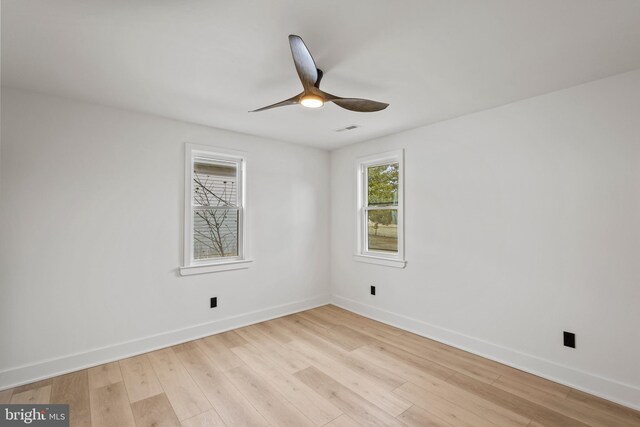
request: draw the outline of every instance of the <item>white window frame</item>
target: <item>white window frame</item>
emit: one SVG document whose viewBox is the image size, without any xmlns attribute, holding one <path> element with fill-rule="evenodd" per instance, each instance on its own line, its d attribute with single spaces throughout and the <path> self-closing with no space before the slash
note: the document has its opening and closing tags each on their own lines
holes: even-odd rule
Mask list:
<svg viewBox="0 0 640 427">
<path fill-rule="evenodd" d="M 180 268 L 180 274 L 184 276 L 189 275 L 248 268 L 252 261 L 248 256 L 246 201 L 246 155 L 241 152 L 206 146 L 186 143 L 185 148 L 184 227 L 183 264 Z M 238 205 L 238 256 L 232 257 L 225 257 L 203 260 L 196 260 L 193 256 L 193 242 L 194 238 L 193 225 L 193 193 L 194 189 L 193 178 L 194 161 L 201 160 L 219 163 L 231 163 L 237 166 L 237 181 L 236 186 Z"/>
<path fill-rule="evenodd" d="M 357 193 L 357 248 L 354 257 L 356 261 L 398 268 L 403 268 L 407 265 L 404 256 L 404 150 L 400 149 L 359 158 L 356 161 L 358 195 Z M 369 251 L 367 239 L 368 235 L 367 212 L 378 208 L 368 207 L 367 168 L 388 163 L 399 163 L 398 190 L 398 204 L 395 208 L 397 212 L 398 230 L 398 254 L 374 251 Z M 391 207 L 382 207 L 378 209 L 388 209 Z"/>
</svg>

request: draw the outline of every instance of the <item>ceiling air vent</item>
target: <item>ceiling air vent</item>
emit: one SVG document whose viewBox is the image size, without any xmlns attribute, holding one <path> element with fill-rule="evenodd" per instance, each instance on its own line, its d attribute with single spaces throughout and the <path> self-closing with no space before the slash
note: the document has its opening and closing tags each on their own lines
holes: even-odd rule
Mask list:
<svg viewBox="0 0 640 427">
<path fill-rule="evenodd" d="M 350 131 L 355 129 L 359 127 L 358 125 L 351 125 L 343 128 L 337 129 L 336 128 L 335 132 L 339 132 Z"/>
</svg>

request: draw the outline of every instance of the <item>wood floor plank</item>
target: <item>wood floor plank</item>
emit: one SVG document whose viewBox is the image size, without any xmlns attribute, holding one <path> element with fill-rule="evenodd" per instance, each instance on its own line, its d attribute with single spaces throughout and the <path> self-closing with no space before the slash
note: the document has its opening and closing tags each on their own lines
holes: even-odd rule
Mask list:
<svg viewBox="0 0 640 427">
<path fill-rule="evenodd" d="M 182 427 L 169 401 L 164 393 L 160 393 L 144 399 L 133 402 L 131 406 L 135 421 L 137 427 Z"/>
<path fill-rule="evenodd" d="M 393 390 L 407 381 L 404 378 L 386 369 L 386 367 L 368 363 L 367 361 L 356 354 L 350 353 L 341 358 L 341 360 L 346 366 L 369 380 L 373 381 L 388 390 Z"/>
<path fill-rule="evenodd" d="M 305 311 L 292 315 L 296 317 L 302 318 L 318 327 L 325 329 L 329 328 L 333 326 L 337 326 L 339 323 L 330 316 L 322 317 L 315 314 L 312 310 Z"/>
<path fill-rule="evenodd" d="M 451 427 L 451 424 L 443 420 L 439 417 L 416 405 L 414 405 L 397 417 L 400 420 L 410 427 Z"/>
<path fill-rule="evenodd" d="M 445 381 L 439 380 L 434 378 L 430 381 L 416 381 L 418 387 L 424 390 L 429 394 L 436 395 L 470 411 L 481 417 L 501 426 L 522 427 L 526 426 L 530 423 L 530 419 L 508 409 L 500 406 L 490 401 L 486 400 L 464 390 L 451 385 Z"/>
<path fill-rule="evenodd" d="M 402 396 L 413 396 L 416 400 L 409 398 L 411 402 L 428 410 L 431 410 L 420 403 L 424 401 L 443 399 L 494 424 L 507 427 L 525 427 L 530 423 L 530 419 L 508 409 L 502 407 L 492 402 L 479 397 L 462 389 L 458 388 L 438 379 L 434 379 L 428 382 L 421 381 L 419 385 L 414 383 L 408 383 L 394 391 Z"/>
<path fill-rule="evenodd" d="M 324 331 L 326 329 L 304 319 L 296 314 L 272 320 L 272 326 L 288 337 L 288 341 L 300 339 L 310 333 L 314 335 L 318 333 L 318 331 Z"/>
<path fill-rule="evenodd" d="M 122 375 L 131 403 L 164 393 L 159 381 L 152 367 L 147 355 L 141 355 L 121 360 L 120 365 Z"/>
<path fill-rule="evenodd" d="M 259 414 L 255 408 L 247 399 L 212 362 L 196 344 L 192 347 L 178 354 L 178 356 L 191 376 L 193 378 L 218 414 L 227 426 L 255 426 L 264 427 L 269 423 Z"/>
<path fill-rule="evenodd" d="M 420 378 L 424 377 L 428 380 L 432 377 L 443 379 L 447 379 L 457 372 L 436 363 L 426 361 L 412 354 L 388 345 L 377 345 L 375 346 L 366 346 L 356 349 L 352 353 L 372 363 L 383 367 L 398 376 L 408 380 L 417 376 Z"/>
<path fill-rule="evenodd" d="M 398 388 L 393 392 L 410 401 L 414 404 L 444 420 L 454 426 L 469 427 L 491 427 L 497 425 L 492 422 L 481 416 L 480 416 L 464 407 L 455 404 L 435 394 L 429 392 L 409 382 Z M 527 419 L 525 426 L 530 423 Z"/>
<path fill-rule="evenodd" d="M 123 381 L 121 373 L 119 362 L 112 362 L 88 369 L 89 388 L 92 389 L 101 387 Z"/>
<path fill-rule="evenodd" d="M 467 376 L 457 373 L 446 380 L 450 384 L 463 389 L 480 397 L 519 414 L 544 425 L 569 427 L 578 426 L 585 426 L 586 424 L 560 413 L 503 390 L 497 387 Z"/>
<path fill-rule="evenodd" d="M 398 397 L 380 385 L 371 381 L 358 373 L 344 366 L 320 352 L 312 346 L 305 342 L 295 340 L 288 344 L 291 348 L 299 352 L 311 361 L 316 368 L 333 377 L 341 383 L 367 400 L 385 411 L 389 414 L 395 417 L 403 412 L 412 405 L 405 400 Z"/>
<path fill-rule="evenodd" d="M 116 383 L 97 388 L 90 389 L 90 399 L 92 427 L 136 427 L 126 390 L 123 382 Z"/>
<path fill-rule="evenodd" d="M 304 334 L 319 335 L 325 332 L 328 328 L 328 326 L 321 326 L 317 323 L 309 320 L 301 315 L 304 313 L 297 313 L 283 318 L 274 320 L 274 324 L 283 329 L 286 330 L 291 339 L 291 340 L 300 339 L 300 334 Z"/>
<path fill-rule="evenodd" d="M 432 393 L 457 405 L 467 409 L 481 416 L 498 425 L 505 426 L 525 426 L 529 424 L 530 419 L 479 397 L 462 389 L 452 386 L 444 380 L 428 374 L 416 368 L 397 360 L 393 360 L 376 358 L 374 352 L 374 356 L 369 359 L 372 363 L 384 363 L 392 369 L 399 369 L 401 374 L 410 379 L 411 383 L 420 387 L 423 391 L 417 390 L 423 393 Z M 362 348 L 360 352 L 366 352 L 367 349 Z M 411 401 L 415 404 L 419 405 L 419 402 Z"/>
<path fill-rule="evenodd" d="M 619 417 L 618 414 L 607 413 L 582 402 L 565 399 L 560 399 L 556 396 L 545 392 L 518 381 L 514 381 L 504 376 L 494 382 L 493 386 L 501 389 L 535 403 L 585 423 L 594 427 L 626 427 L 637 426 L 636 422 Z"/>
<path fill-rule="evenodd" d="M 325 306 L 319 307 L 299 313 L 306 315 L 328 328 L 333 328 L 339 326 L 345 325 L 345 323 L 342 316 L 337 315 L 324 309 Z"/>
<path fill-rule="evenodd" d="M 290 319 L 294 321 L 297 327 L 304 329 L 312 333 L 322 333 L 331 328 L 339 325 L 334 322 L 325 322 L 321 319 L 311 313 L 311 311 L 304 311 L 306 312 L 301 312 L 291 315 Z"/>
<path fill-rule="evenodd" d="M 52 385 L 52 379 L 47 379 L 43 380 L 30 383 L 20 386 L 16 387 L 13 389 L 13 393 L 16 394 L 23 393 L 23 392 L 48 386 L 48 385 Z"/>
<path fill-rule="evenodd" d="M 299 322 L 294 315 L 291 318 L 291 322 L 283 321 L 273 326 L 275 330 L 288 331 L 292 338 L 289 342 L 296 340 L 307 342 L 316 346 L 326 348 L 326 352 L 333 356 L 338 357 L 348 353 L 350 350 L 345 349 L 340 346 L 330 338 L 324 338 L 329 336 L 328 329 L 320 328 L 322 332 L 317 332 L 313 329 L 308 328 Z"/>
<path fill-rule="evenodd" d="M 315 425 L 308 418 L 286 399 L 274 388 L 269 383 L 250 368 L 246 366 L 241 366 L 226 372 L 226 375 L 240 391 L 252 404 L 272 426 L 295 427 L 311 427 Z"/>
<path fill-rule="evenodd" d="M 346 350 L 351 351 L 362 346 L 370 344 L 373 340 L 372 338 L 348 327 L 349 326 L 339 325 L 325 331 L 322 337 L 332 342 Z"/>
<path fill-rule="evenodd" d="M 314 367 L 310 367 L 295 374 L 295 376 L 337 407 L 350 417 L 363 426 L 402 426 L 404 424 L 393 417 L 386 412 L 335 380 L 333 378 Z"/>
<path fill-rule="evenodd" d="M 501 378 L 507 378 L 513 381 L 519 382 L 526 385 L 555 396 L 558 398 L 566 398 L 571 388 L 545 379 L 522 371 L 514 370 L 512 372 L 502 375 Z"/>
<path fill-rule="evenodd" d="M 283 345 L 291 341 L 292 337 L 280 328 L 276 327 L 276 322 L 272 321 L 262 322 L 254 326 L 263 333 L 279 344 Z"/>
<path fill-rule="evenodd" d="M 59 404 L 68 404 L 70 411 L 70 427 L 91 427 L 91 417 L 90 398 L 88 376 L 88 370 L 84 370 L 75 372 L 56 377 L 52 380 L 52 388 L 51 392 L 50 403 Z"/>
<path fill-rule="evenodd" d="M 348 324 L 351 320 L 355 321 L 364 320 L 362 321 L 370 320 L 376 322 L 377 321 L 353 311 L 347 310 L 334 304 L 330 303 L 313 309 L 317 311 L 321 311 L 329 315 L 334 316 L 338 318 L 342 324 Z M 392 327 L 396 330 L 398 328 Z"/>
<path fill-rule="evenodd" d="M 361 425 L 345 414 L 344 414 L 327 424 L 324 425 L 327 427 L 361 427 Z"/>
<path fill-rule="evenodd" d="M 514 372 L 521 372 L 513 368 L 496 362 L 436 341 L 374 320 L 363 317 L 332 305 L 329 305 L 318 308 L 336 312 L 340 315 L 349 320 L 348 325 L 353 327 L 353 329 L 358 329 L 358 325 L 371 333 L 372 329 L 387 337 L 395 336 L 401 338 L 409 343 L 418 343 L 418 345 L 428 347 L 440 354 L 445 359 L 450 359 L 454 361 L 463 361 L 463 363 L 473 366 L 484 371 L 491 376 L 510 374 Z"/>
<path fill-rule="evenodd" d="M 9 390 L 0 391 L 0 404 L 6 404 L 10 403 L 13 391 L 13 389 L 7 389 Z"/>
<path fill-rule="evenodd" d="M 232 369 L 236 367 L 242 366 L 243 362 L 226 346 L 224 341 L 217 335 L 210 336 L 196 341 L 196 342 L 202 351 L 213 361 L 217 368 L 224 371 Z"/>
<path fill-rule="evenodd" d="M 341 415 L 342 413 L 338 408 L 319 396 L 294 376 L 285 371 L 280 369 L 266 358 L 254 347 L 249 344 L 241 347 L 236 347 L 232 350 L 244 361 L 244 363 L 266 379 L 288 400 L 295 406 L 317 426 L 322 426 Z"/>
<path fill-rule="evenodd" d="M 304 342 L 312 346 L 319 352 L 331 358 L 338 363 L 345 367 L 350 369 L 382 387 L 390 391 L 403 384 L 406 380 L 395 375 L 381 366 L 367 363 L 352 352 L 345 350 L 332 342 L 330 337 L 324 339 L 307 331 L 297 331 L 296 340 Z M 293 329 L 296 323 L 290 324 L 281 323 L 274 327 L 275 329 L 286 328 Z"/>
<path fill-rule="evenodd" d="M 38 388 L 32 388 L 22 392 L 18 393 L 13 393 L 11 399 L 10 404 L 46 404 L 50 403 L 50 398 L 52 386 L 50 385 L 45 385 Z"/>
<path fill-rule="evenodd" d="M 363 333 L 354 328 L 349 327 L 348 319 L 340 318 L 343 323 L 330 325 L 326 328 L 318 327 L 301 317 L 299 313 L 291 316 L 294 321 L 292 325 L 324 338 L 343 348 L 348 351 L 352 350 L 363 345 L 378 343 L 380 342 L 370 335 Z M 369 324 L 367 327 L 371 327 Z"/>
<path fill-rule="evenodd" d="M 253 345 L 280 367 L 290 373 L 294 373 L 309 366 L 309 361 L 302 357 L 295 351 L 286 346 L 281 345 L 276 342 L 256 329 L 249 327 L 237 329 L 237 333 Z"/>
<path fill-rule="evenodd" d="M 245 345 L 249 343 L 233 330 L 222 333 L 218 335 L 221 341 L 230 349 L 235 347 Z"/>
<path fill-rule="evenodd" d="M 183 421 L 182 422 L 182 427 L 227 427 L 215 410 L 213 409 L 196 416 Z"/>
<path fill-rule="evenodd" d="M 377 352 L 368 347 L 364 347 L 352 352 L 360 355 L 371 364 L 381 364 L 398 375 L 409 379 L 413 383 L 433 392 L 443 398 L 451 401 L 462 407 L 472 407 L 478 412 L 483 413 L 499 425 L 509 425 L 520 426 L 529 424 L 528 418 L 494 404 L 494 403 L 480 398 L 463 390 L 456 389 L 444 381 L 450 375 L 438 376 L 432 375 L 417 367 L 403 360 L 384 353 Z"/>
<path fill-rule="evenodd" d="M 566 398 L 570 401 L 576 401 L 595 409 L 626 420 L 640 427 L 640 412 L 615 403 L 571 388 Z"/>
<path fill-rule="evenodd" d="M 318 310 L 323 310 L 337 316 L 342 324 L 348 325 L 354 329 L 358 329 L 359 330 L 364 327 L 371 328 L 375 328 L 386 333 L 401 336 L 404 331 L 400 329 L 375 320 L 364 317 L 341 308 L 334 305 L 328 305 L 318 308 Z"/>
<path fill-rule="evenodd" d="M 429 362 L 433 362 L 450 369 L 490 384 L 501 375 L 500 373 L 472 361 L 464 359 L 454 354 L 449 354 L 445 355 L 433 348 L 427 340 L 416 336 L 395 336 L 390 334 L 386 334 L 376 329 L 366 327 L 365 332 L 390 345 L 390 348 L 395 348 L 411 354 Z"/>
<path fill-rule="evenodd" d="M 402 337 L 406 337 L 413 341 L 420 342 L 430 347 L 436 352 L 441 354 L 443 358 L 447 359 L 449 358 L 462 361 L 475 367 L 483 369 L 491 375 L 517 375 L 522 374 L 522 371 L 500 363 L 454 347 L 436 341 L 407 331 L 402 331 Z"/>
<path fill-rule="evenodd" d="M 189 374 L 171 348 L 168 348 L 147 354 L 150 362 L 159 380 L 161 385 L 179 420 L 183 420 L 194 416 L 211 409 L 211 405 Z"/>
</svg>

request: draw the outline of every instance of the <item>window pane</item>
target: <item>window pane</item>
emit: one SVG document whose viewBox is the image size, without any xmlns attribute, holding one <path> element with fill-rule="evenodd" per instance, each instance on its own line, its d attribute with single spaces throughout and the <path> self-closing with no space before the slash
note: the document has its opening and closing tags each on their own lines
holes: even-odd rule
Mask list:
<svg viewBox="0 0 640 427">
<path fill-rule="evenodd" d="M 367 168 L 367 182 L 368 206 L 398 206 L 398 195 L 399 163 L 390 163 L 385 165 L 372 166 Z"/>
<path fill-rule="evenodd" d="M 199 260 L 224 257 L 238 256 L 238 225 L 239 209 L 217 209 L 198 209 L 193 211 L 194 239 L 194 247 L 193 256 L 195 260 Z"/>
<path fill-rule="evenodd" d="M 237 165 L 232 163 L 210 163 L 196 160 L 194 164 L 193 177 L 194 181 L 193 196 L 193 202 L 194 206 L 237 206 Z"/>
<path fill-rule="evenodd" d="M 391 252 L 398 253 L 398 241 L 397 210 L 393 209 L 383 209 L 381 210 L 372 210 L 367 212 L 368 232 L 368 251 L 374 251 Z"/>
</svg>

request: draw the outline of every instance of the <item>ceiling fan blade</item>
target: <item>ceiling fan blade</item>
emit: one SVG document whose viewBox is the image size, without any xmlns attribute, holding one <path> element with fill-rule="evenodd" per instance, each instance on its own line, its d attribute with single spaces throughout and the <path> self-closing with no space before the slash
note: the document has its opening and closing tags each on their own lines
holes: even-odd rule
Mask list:
<svg viewBox="0 0 640 427">
<path fill-rule="evenodd" d="M 373 112 L 382 110 L 388 107 L 389 103 L 384 103 L 371 100 L 355 98 L 343 98 L 330 96 L 325 99 L 329 102 L 333 102 L 339 106 L 345 109 L 358 112 Z"/>
<path fill-rule="evenodd" d="M 316 65 L 302 38 L 296 35 L 289 35 L 289 42 L 295 66 L 300 79 L 305 89 L 313 87 L 318 80 L 318 73 Z"/>
<path fill-rule="evenodd" d="M 302 94 L 298 94 L 298 95 L 283 101 L 270 105 L 254 110 L 248 112 L 258 112 L 274 108 L 279 107 L 297 104 L 301 95 Z"/>
</svg>

